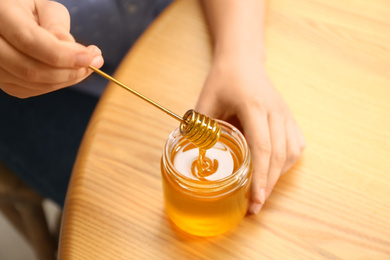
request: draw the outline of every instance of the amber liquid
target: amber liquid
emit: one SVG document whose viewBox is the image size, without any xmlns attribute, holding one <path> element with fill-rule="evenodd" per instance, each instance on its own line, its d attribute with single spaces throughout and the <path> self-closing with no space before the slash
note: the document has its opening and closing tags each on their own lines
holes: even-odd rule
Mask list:
<svg viewBox="0 0 390 260">
<path fill-rule="evenodd" d="M 205 178 L 213 174 L 218 170 L 219 163 L 220 162 L 216 159 L 211 160 L 210 158 L 206 157 L 206 150 L 200 149 L 199 150 L 199 155 L 198 159 L 193 161 L 191 165 L 191 172 L 193 176 L 200 180 L 204 181 L 208 180 Z"/>
<path fill-rule="evenodd" d="M 249 200 L 249 179 L 238 183 L 231 183 L 219 191 L 204 192 L 201 188 L 193 188 L 189 189 L 168 176 L 166 169 L 162 166 L 163 185 L 165 200 L 167 214 L 174 223 L 183 230 L 189 233 L 199 236 L 212 236 L 224 233 L 238 224 L 246 214 Z M 206 151 L 200 151 L 200 156 L 197 156 L 198 148 L 184 139 L 177 147 L 171 150 L 170 159 L 173 162 L 185 152 L 192 151 L 193 160 L 185 163 L 185 170 L 181 174 L 195 181 L 199 186 L 216 182 L 236 172 L 243 160 L 242 155 L 231 141 L 222 137 L 217 144 L 223 151 L 217 151 L 223 155 L 218 159 L 209 158 L 206 154 Z M 213 154 L 213 147 L 207 153 Z"/>
</svg>

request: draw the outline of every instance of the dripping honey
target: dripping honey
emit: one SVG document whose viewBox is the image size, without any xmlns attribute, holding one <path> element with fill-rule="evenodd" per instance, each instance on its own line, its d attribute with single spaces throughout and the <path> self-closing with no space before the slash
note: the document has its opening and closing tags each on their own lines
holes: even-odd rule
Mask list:
<svg viewBox="0 0 390 260">
<path fill-rule="evenodd" d="M 200 236 L 212 236 L 224 233 L 238 224 L 245 215 L 248 207 L 249 199 L 251 172 L 251 162 L 248 148 L 244 139 L 239 132 L 227 123 L 221 122 L 222 132 L 218 142 L 215 147 L 224 151 L 219 153 L 227 156 L 229 161 L 227 164 L 224 156 L 221 160 L 209 158 L 208 154 L 215 154 L 212 148 L 207 151 L 200 150 L 179 134 L 177 130 L 168 139 L 162 160 L 162 178 L 167 216 L 181 229 L 189 233 Z M 193 159 L 183 166 L 186 170 L 179 171 L 175 165 L 175 159 L 182 158 L 185 152 L 192 152 Z M 228 169 L 228 174 L 224 173 L 224 169 Z M 216 174 L 223 177 L 217 179 Z"/>
<path fill-rule="evenodd" d="M 202 149 L 199 148 L 199 155 L 198 159 L 193 161 L 191 165 L 191 174 L 200 180 L 207 181 L 206 178 L 207 177 L 213 174 L 218 170 L 219 163 L 220 162 L 216 159 L 211 160 L 210 158 L 206 157 L 206 150 Z"/>
</svg>

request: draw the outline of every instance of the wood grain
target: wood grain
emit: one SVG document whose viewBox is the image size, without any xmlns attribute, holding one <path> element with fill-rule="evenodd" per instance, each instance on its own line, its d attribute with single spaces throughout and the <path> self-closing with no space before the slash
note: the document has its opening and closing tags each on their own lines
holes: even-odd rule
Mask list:
<svg viewBox="0 0 390 260">
<path fill-rule="evenodd" d="M 177 230 L 166 217 L 163 204 L 160 173 L 160 160 L 164 144 L 170 132 L 179 125 L 176 121 L 117 86 L 109 85 L 94 114 L 84 138 L 73 173 L 64 211 L 59 254 L 62 259 L 390 259 L 390 70 L 390 3 L 385 0 L 364 1 L 360 0 L 341 1 L 331 0 L 273 0 L 268 2 L 266 28 L 267 69 L 276 87 L 290 106 L 305 135 L 307 147 L 301 160 L 290 172 L 282 177 L 259 215 L 246 217 L 237 228 L 222 236 L 211 238 L 192 237 Z M 181 0 L 174 3 L 150 28 L 126 57 L 116 73 L 116 77 L 152 99 L 181 115 L 194 105 L 210 66 L 212 52 L 208 32 L 200 6 L 193 0 Z"/>
</svg>

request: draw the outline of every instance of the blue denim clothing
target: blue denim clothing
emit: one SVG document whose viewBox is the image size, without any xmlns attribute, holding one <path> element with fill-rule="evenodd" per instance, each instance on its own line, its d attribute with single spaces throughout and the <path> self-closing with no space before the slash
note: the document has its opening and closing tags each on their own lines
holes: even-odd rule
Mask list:
<svg viewBox="0 0 390 260">
<path fill-rule="evenodd" d="M 40 96 L 22 100 L 8 95 L 0 90 L 0 161 L 4 164 L 27 184 L 44 196 L 53 200 L 61 206 L 63 205 L 69 180 L 78 148 L 89 119 L 98 100 L 98 96 L 103 90 L 108 81 L 96 75 L 94 75 L 78 86 L 53 92 Z M 119 63 L 127 51 L 153 19 L 169 4 L 170 0 L 60 0 L 69 10 L 71 17 L 71 32 L 77 41 L 85 45 L 95 44 L 102 50 L 105 60 L 103 70 L 111 74 Z"/>
<path fill-rule="evenodd" d="M 63 89 L 48 94 L 22 100 L 8 95 L 0 90 L 0 116 L 1 120 L 0 131 L 0 161 L 4 164 L 27 184 L 45 197 L 50 198 L 59 204 L 63 205 L 69 179 L 78 148 L 89 119 L 98 99 L 70 89 Z"/>
<path fill-rule="evenodd" d="M 105 62 L 102 70 L 109 74 L 113 73 L 116 67 L 129 49 L 141 34 L 154 19 L 172 0 L 69 0 L 57 0 L 68 8 L 71 18 L 71 33 L 80 44 L 87 45 L 97 45 L 102 51 Z M 97 75 L 94 74 L 79 85 L 77 89 L 99 97 L 108 81 Z"/>
</svg>

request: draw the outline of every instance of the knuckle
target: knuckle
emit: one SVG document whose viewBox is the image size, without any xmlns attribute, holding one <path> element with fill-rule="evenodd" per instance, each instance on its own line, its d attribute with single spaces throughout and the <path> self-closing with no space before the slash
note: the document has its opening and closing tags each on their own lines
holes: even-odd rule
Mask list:
<svg viewBox="0 0 390 260">
<path fill-rule="evenodd" d="M 34 51 L 38 46 L 36 46 L 37 42 L 34 35 L 30 30 L 26 29 L 18 29 L 20 30 L 15 31 L 13 35 L 14 40 L 18 45 L 21 50 L 26 53 L 33 53 Z M 61 53 L 57 50 L 56 46 L 53 46 L 50 51 L 46 53 L 45 51 L 45 56 L 44 58 L 46 62 L 54 66 L 58 66 L 60 64 L 61 60 Z"/>
<path fill-rule="evenodd" d="M 261 202 L 261 191 L 263 188 L 266 192 L 267 184 L 265 183 L 263 184 L 254 182 L 251 186 L 251 194 L 252 200 L 256 201 L 257 202 Z"/>
<path fill-rule="evenodd" d="M 292 149 L 290 152 L 290 155 L 289 156 L 291 161 L 295 163 L 297 161 L 298 161 L 301 155 L 301 150 L 298 148 L 294 148 L 296 149 Z"/>
<path fill-rule="evenodd" d="M 32 50 L 31 49 L 34 42 L 34 37 L 30 32 L 29 30 L 24 29 L 20 29 L 15 31 L 13 37 L 14 35 L 15 40 L 20 46 L 24 51 Z"/>
<path fill-rule="evenodd" d="M 71 70 L 71 71 L 68 75 L 68 82 L 72 82 L 79 81 L 84 78 L 88 74 L 88 70 L 84 68 L 80 68 L 80 69 Z"/>
<path fill-rule="evenodd" d="M 259 194 L 261 191 L 262 186 L 257 182 L 253 182 L 252 186 L 252 190 L 251 190 L 253 194 Z"/>
<path fill-rule="evenodd" d="M 285 162 L 287 158 L 287 154 L 285 150 L 286 149 L 279 149 L 275 152 L 274 152 L 273 156 L 274 162 L 278 165 L 284 165 Z"/>
<path fill-rule="evenodd" d="M 21 71 L 21 76 L 28 81 L 33 82 L 37 82 L 39 78 L 39 71 L 36 67 L 32 65 L 27 64 L 23 66 L 20 71 Z"/>
<path fill-rule="evenodd" d="M 266 188 L 265 189 L 265 193 L 269 195 L 270 193 L 271 195 L 271 191 L 272 192 L 274 187 L 276 183 L 271 183 L 273 184 L 268 184 Z"/>
<path fill-rule="evenodd" d="M 263 141 L 256 143 L 258 144 L 254 147 L 254 151 L 258 154 L 264 153 L 265 154 L 270 155 L 272 151 L 272 146 L 270 140 L 261 140 Z"/>
<path fill-rule="evenodd" d="M 263 170 L 259 169 L 253 172 L 253 186 L 255 193 L 256 191 L 260 192 L 261 188 L 265 186 L 267 184 L 268 180 L 268 173 L 267 175 L 268 169 L 265 171 L 261 171 Z"/>
<path fill-rule="evenodd" d="M 251 111 L 255 110 L 257 111 L 266 112 L 265 109 L 265 107 L 262 101 L 256 96 L 249 96 L 246 102 L 247 110 Z"/>
</svg>

